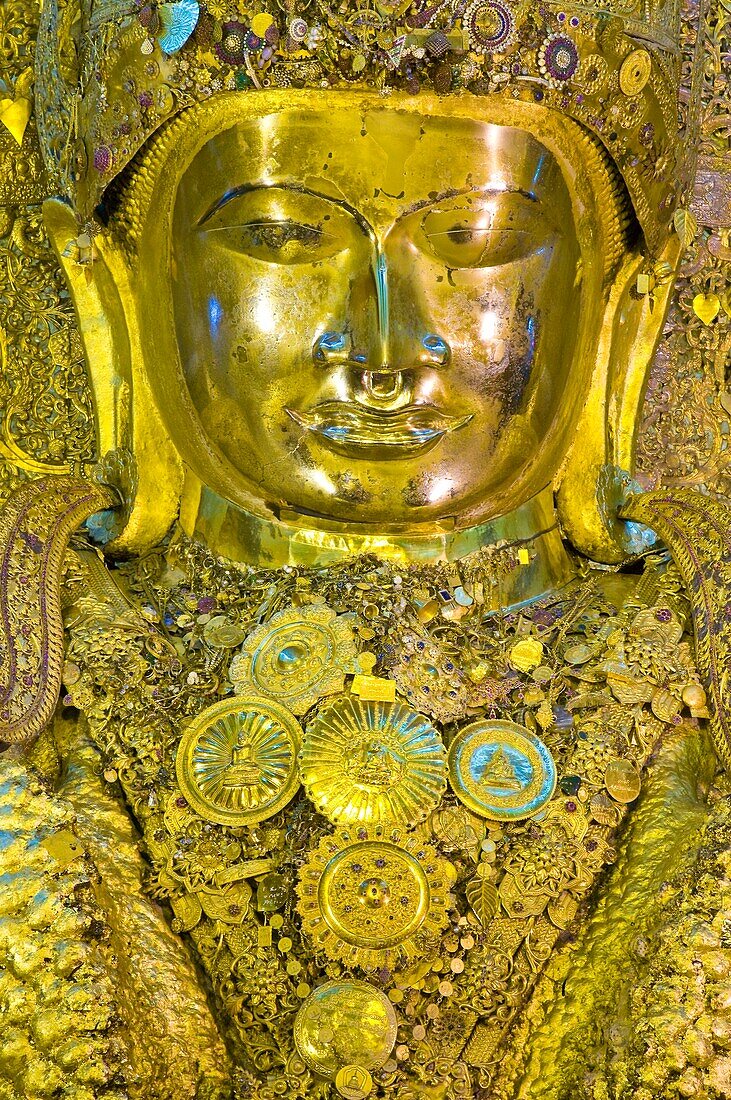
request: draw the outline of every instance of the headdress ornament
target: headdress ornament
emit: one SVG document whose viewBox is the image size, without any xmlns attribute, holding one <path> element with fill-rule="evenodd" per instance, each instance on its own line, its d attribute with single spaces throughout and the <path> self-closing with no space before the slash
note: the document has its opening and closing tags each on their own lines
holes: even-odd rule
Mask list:
<svg viewBox="0 0 731 1100">
<path fill-rule="evenodd" d="M 289 87 L 352 88 L 501 96 L 541 104 L 577 120 L 602 143 L 622 174 L 650 250 L 659 250 L 688 177 L 684 134 L 678 124 L 680 69 L 678 0 L 604 0 L 595 6 L 503 0 L 206 0 L 48 0 L 43 6 L 36 61 L 36 103 L 41 142 L 51 178 L 84 218 L 91 214 L 107 187 L 159 127 L 187 107 L 222 92 Z"/>
</svg>

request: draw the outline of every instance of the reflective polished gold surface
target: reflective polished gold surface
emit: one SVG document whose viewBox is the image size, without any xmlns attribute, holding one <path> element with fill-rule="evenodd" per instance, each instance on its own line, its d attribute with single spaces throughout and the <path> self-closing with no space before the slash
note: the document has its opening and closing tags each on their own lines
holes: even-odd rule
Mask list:
<svg viewBox="0 0 731 1100">
<path fill-rule="evenodd" d="M 111 531 L 118 552 L 155 544 L 185 489 L 188 505 L 199 487 L 252 514 L 275 520 L 287 514 L 346 525 L 343 534 L 429 533 L 439 523 L 465 529 L 513 511 L 549 485 L 560 486 L 563 525 L 582 549 L 612 561 L 637 548 L 631 528 L 615 521 L 620 471 L 631 467 L 636 415 L 648 361 L 659 335 L 667 284 L 650 304 L 633 291 L 643 260 L 622 186 L 596 144 L 576 124 L 538 105 L 392 94 L 387 104 L 371 93 L 262 92 L 255 102 L 224 94 L 196 108 L 171 141 L 152 146 L 147 166 L 120 197 L 106 231 L 97 236 L 94 283 L 64 252 L 71 226 L 68 208 L 47 203 L 47 219 L 81 311 L 95 317 L 83 332 L 96 383 L 100 450 L 112 459 L 128 446 L 138 459 L 126 510 Z"/>
<path fill-rule="evenodd" d="M 524 131 L 445 114 L 432 117 L 377 105 L 339 110 L 337 100 L 326 110 L 286 110 L 235 124 L 207 142 L 182 175 L 175 203 L 172 257 L 174 315 L 185 382 L 205 437 L 260 499 L 307 514 L 359 524 L 404 525 L 483 512 L 487 501 L 520 503 L 526 486 L 549 482 L 567 443 L 562 413 L 581 381 L 575 360 L 582 295 L 581 253 L 571 198 L 557 161 L 541 143 Z M 583 262 L 602 265 L 596 253 Z"/>
<path fill-rule="evenodd" d="M 0 314 L 0 382 L 10 396 L 0 428 L 0 456 L 36 454 L 0 510 L 0 749 L 0 940 L 0 1100 L 720 1100 L 731 1097 L 730 835 L 731 699 L 731 553 L 727 500 L 686 489 L 641 494 L 632 476 L 639 409 L 670 301 L 679 253 L 697 232 L 689 203 L 700 35 L 663 0 L 603 0 L 601 7 L 484 1 L 331 6 L 323 0 L 266 7 L 266 0 L 43 0 L 36 60 L 0 98 L 0 200 L 8 190 L 3 128 L 20 149 L 32 115 L 47 177 L 43 215 L 75 311 L 93 396 L 57 366 L 73 355 L 55 310 L 21 338 L 31 276 L 7 259 L 9 310 Z M 59 440 L 65 401 L 96 436 L 95 466 Z M 18 397 L 44 370 L 25 350 L 32 343 L 56 364 L 31 417 Z M 707 329 L 724 308 L 715 281 L 688 299 Z M 35 256 L 39 241 L 13 228 L 13 249 Z"/>
</svg>

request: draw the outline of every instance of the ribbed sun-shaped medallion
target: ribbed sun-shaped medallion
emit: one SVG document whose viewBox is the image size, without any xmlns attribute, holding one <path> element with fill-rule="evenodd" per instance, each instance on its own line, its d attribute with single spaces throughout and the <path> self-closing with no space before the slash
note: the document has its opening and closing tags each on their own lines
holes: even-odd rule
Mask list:
<svg viewBox="0 0 731 1100">
<path fill-rule="evenodd" d="M 301 730 L 295 718 L 282 706 L 271 700 L 257 697 L 227 699 L 208 708 L 192 722 L 182 737 L 176 758 L 176 771 L 179 785 L 189 804 L 205 818 L 222 824 L 239 825 L 256 823 L 272 816 L 290 800 L 299 784 L 296 766 Z"/>
<path fill-rule="evenodd" d="M 322 840 L 301 871 L 297 889 L 303 929 L 313 942 L 315 949 L 322 949 L 329 958 L 366 969 L 385 967 L 392 969 L 408 964 L 414 957 L 427 955 L 437 946 L 439 933 L 447 922 L 450 899 L 446 875 L 447 864 L 430 845 L 393 827 L 377 826 L 369 830 L 364 827 L 340 830 Z"/>
<path fill-rule="evenodd" d="M 408 706 L 399 703 L 365 702 L 350 696 L 337 699 L 323 708 L 307 728 L 300 757 L 300 774 L 308 795 L 320 811 L 335 824 L 370 823 L 414 824 L 424 819 L 438 804 L 446 788 L 447 776 L 446 751 L 438 733 L 428 719 Z"/>
</svg>

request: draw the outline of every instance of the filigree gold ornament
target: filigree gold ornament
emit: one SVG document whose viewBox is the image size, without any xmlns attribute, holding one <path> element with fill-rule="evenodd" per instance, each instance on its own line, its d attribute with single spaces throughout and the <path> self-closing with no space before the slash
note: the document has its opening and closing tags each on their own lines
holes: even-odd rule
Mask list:
<svg viewBox="0 0 731 1100">
<path fill-rule="evenodd" d="M 299 897 L 298 907 L 305 932 L 316 947 L 323 950 L 329 957 L 366 970 L 382 967 L 394 968 L 436 951 L 439 932 L 447 923 L 450 901 L 447 863 L 432 846 L 395 828 L 376 826 L 340 830 L 322 840 L 301 871 L 297 889 Z"/>
<path fill-rule="evenodd" d="M 556 768 L 550 752 L 544 743 L 527 729 L 512 722 L 501 720 L 481 720 L 462 727 L 450 746 L 449 753 L 450 784 L 458 797 L 473 812 L 492 820 L 517 820 L 537 814 L 550 798 L 556 786 Z"/>
<path fill-rule="evenodd" d="M 294 1041 L 299 1053 L 307 1065 L 317 1073 L 332 1079 L 337 1077 L 341 1069 L 355 1065 L 366 1071 L 379 1068 L 385 1063 L 393 1048 L 397 1032 L 397 1018 L 393 1005 L 383 992 L 365 982 L 350 979 L 325 982 L 310 995 L 298 1011 L 294 1026 Z"/>
<path fill-rule="evenodd" d="M 446 752 L 438 732 L 425 717 L 402 703 L 363 702 L 349 695 L 327 704 L 307 726 L 299 761 L 301 780 L 308 794 L 321 813 L 336 824 L 394 824 L 411 826 L 424 819 L 439 802 L 446 788 Z"/>
<path fill-rule="evenodd" d="M 292 798 L 299 784 L 296 763 L 301 731 L 296 719 L 281 705 L 267 698 L 252 696 L 228 699 L 209 707 L 192 721 L 184 733 L 176 754 L 176 773 L 181 790 L 191 806 L 207 820 L 232 825 L 252 824 L 270 818 Z"/>
<path fill-rule="evenodd" d="M 237 693 L 245 693 L 251 690 L 277 699 L 298 715 L 305 713 L 318 699 L 342 691 L 346 676 L 357 672 L 357 650 L 351 622 L 326 607 L 287 609 L 279 612 L 245 639 L 243 650 L 233 659 L 229 673 Z"/>
</svg>

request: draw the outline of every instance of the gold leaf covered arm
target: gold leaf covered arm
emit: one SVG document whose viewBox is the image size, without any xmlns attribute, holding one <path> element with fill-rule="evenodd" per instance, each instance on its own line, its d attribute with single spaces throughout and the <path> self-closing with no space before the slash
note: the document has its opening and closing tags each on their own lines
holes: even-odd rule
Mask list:
<svg viewBox="0 0 731 1100">
<path fill-rule="evenodd" d="M 116 501 L 111 492 L 90 483 L 66 476 L 43 478 L 29 482 L 11 496 L 0 513 L 0 741 L 13 742 L 26 741 L 41 731 L 51 719 L 60 692 L 63 654 L 63 628 L 60 603 L 60 586 L 64 557 L 71 535 L 81 522 L 95 512 L 113 505 Z"/>
<path fill-rule="evenodd" d="M 621 512 L 622 517 L 645 524 L 657 533 L 667 545 L 683 577 L 691 601 L 698 670 L 707 694 L 710 723 L 716 752 L 726 768 L 731 770 L 731 686 L 728 681 L 731 670 L 731 500 L 708 496 L 691 489 L 653 491 L 630 499 Z"/>
</svg>

